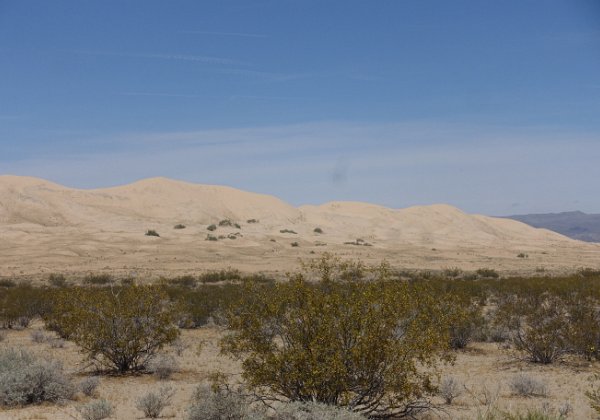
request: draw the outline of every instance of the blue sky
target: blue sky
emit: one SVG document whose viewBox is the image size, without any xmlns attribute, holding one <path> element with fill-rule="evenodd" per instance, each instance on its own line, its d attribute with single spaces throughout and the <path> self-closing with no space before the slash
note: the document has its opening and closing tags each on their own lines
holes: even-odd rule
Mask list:
<svg viewBox="0 0 600 420">
<path fill-rule="evenodd" d="M 73 187 L 90 188 L 122 184 L 157 175 L 203 183 L 222 184 L 275 195 L 293 204 L 319 203 L 331 200 L 369 201 L 393 207 L 445 202 L 469 211 L 494 215 L 579 209 L 600 213 L 600 3 L 596 0 L 360 0 L 216 0 L 212 1 L 156 0 L 0 1 L 0 173 L 38 176 Z"/>
</svg>

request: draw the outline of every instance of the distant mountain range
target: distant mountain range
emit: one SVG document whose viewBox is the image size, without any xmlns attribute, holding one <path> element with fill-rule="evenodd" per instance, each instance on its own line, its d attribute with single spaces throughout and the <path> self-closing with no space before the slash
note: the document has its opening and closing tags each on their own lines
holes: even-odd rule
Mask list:
<svg viewBox="0 0 600 420">
<path fill-rule="evenodd" d="M 508 218 L 522 222 L 537 228 L 543 228 L 554 231 L 574 239 L 590 242 L 600 242 L 600 214 L 587 214 L 580 211 L 572 211 L 568 212 L 541 214 L 533 214 L 506 216 Z"/>
</svg>

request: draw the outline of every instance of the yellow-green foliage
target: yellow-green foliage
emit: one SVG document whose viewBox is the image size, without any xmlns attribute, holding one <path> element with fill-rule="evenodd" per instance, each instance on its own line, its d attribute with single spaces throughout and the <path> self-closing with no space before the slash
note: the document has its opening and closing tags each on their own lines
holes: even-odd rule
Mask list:
<svg viewBox="0 0 600 420">
<path fill-rule="evenodd" d="M 384 265 L 375 270 L 363 268 L 370 281 L 356 279 L 356 265 L 351 266 L 354 276 L 342 281 L 349 267 L 328 256 L 305 267 L 305 272 L 294 276 L 289 281 L 270 288 L 247 285 L 240 301 L 231 308 L 228 319 L 231 332 L 222 342 L 223 351 L 243 359 L 243 375 L 248 385 L 265 398 L 282 398 L 294 401 L 313 401 L 342 406 L 370 415 L 399 415 L 411 413 L 423 404 L 434 389 L 432 382 L 433 368 L 441 359 L 450 360 L 448 349 L 448 327 L 453 321 L 426 286 L 388 280 L 389 269 Z M 311 281 L 309 274 L 316 272 L 320 275 L 317 281 Z"/>
<path fill-rule="evenodd" d="M 64 336 L 78 344 L 83 352 L 87 354 L 90 360 L 100 367 L 114 369 L 120 372 L 143 369 L 147 362 L 165 345 L 175 340 L 179 333 L 175 323 L 177 313 L 173 305 L 169 303 L 167 295 L 158 287 L 129 285 L 117 288 L 87 288 L 81 287 L 57 290 L 55 295 L 53 311 L 46 323 Z"/>
</svg>

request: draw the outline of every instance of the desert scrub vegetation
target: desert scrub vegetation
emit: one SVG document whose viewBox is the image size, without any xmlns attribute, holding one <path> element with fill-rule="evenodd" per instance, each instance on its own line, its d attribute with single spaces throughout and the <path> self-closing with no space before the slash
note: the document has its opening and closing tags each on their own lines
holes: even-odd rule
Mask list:
<svg viewBox="0 0 600 420">
<path fill-rule="evenodd" d="M 282 229 L 281 228 L 280 233 L 289 234 L 296 234 L 298 233 L 290 229 Z"/>
<path fill-rule="evenodd" d="M 111 403 L 104 399 L 98 399 L 77 407 L 77 411 L 84 420 L 102 420 L 111 417 L 114 413 L 114 408 Z"/>
<path fill-rule="evenodd" d="M 149 236 L 160 237 L 159 233 L 155 230 L 154 229 L 150 229 L 146 231 L 145 236 Z"/>
<path fill-rule="evenodd" d="M 317 227 L 313 229 L 313 232 L 319 234 L 323 234 L 323 230 L 319 227 Z"/>
<path fill-rule="evenodd" d="M 178 230 L 185 229 L 186 227 L 186 225 L 182 224 L 176 224 L 175 226 L 174 224 L 174 229 Z"/>
<path fill-rule="evenodd" d="M 448 327 L 452 317 L 442 311 L 438 303 L 441 297 L 434 298 L 423 285 L 414 285 L 389 280 L 387 265 L 369 269 L 370 281 L 342 280 L 343 268 L 338 260 L 327 255 L 307 265 L 305 272 L 294 275 L 285 283 L 277 283 L 270 289 L 247 286 L 238 303 L 234 304 L 228 315 L 230 333 L 222 342 L 222 348 L 227 353 L 241 358 L 244 379 L 249 387 L 264 401 L 283 400 L 305 402 L 315 402 L 343 407 L 368 416 L 402 416 L 411 415 L 429 406 L 428 398 L 434 394 L 433 375 L 438 362 L 450 361 Z M 310 271 L 320 272 L 316 282 L 306 279 Z"/>
<path fill-rule="evenodd" d="M 64 372 L 61 364 L 54 360 L 39 358 L 24 350 L 9 348 L 0 350 L 0 406 L 21 406 L 46 402 L 62 402 L 72 399 L 75 393 L 75 387 Z"/>
<path fill-rule="evenodd" d="M 175 392 L 173 388 L 169 386 L 163 386 L 157 391 L 151 391 L 139 398 L 136 402 L 136 408 L 144 413 L 145 418 L 158 418 L 166 407 L 170 405 Z"/>
<path fill-rule="evenodd" d="M 211 231 L 215 231 L 217 228 L 218 227 L 214 224 L 212 224 L 208 226 L 207 229 L 207 230 Z"/>
<path fill-rule="evenodd" d="M 100 368 L 110 369 L 122 373 L 127 371 L 144 369 L 149 361 L 166 345 L 174 341 L 178 336 L 179 332 L 175 324 L 177 317 L 177 309 L 168 299 L 167 295 L 160 287 L 131 285 L 107 288 L 93 288 L 77 287 L 67 290 L 61 289 L 55 294 L 53 312 L 46 317 L 47 325 L 68 340 L 74 341 L 87 356 L 90 362 Z"/>
</svg>

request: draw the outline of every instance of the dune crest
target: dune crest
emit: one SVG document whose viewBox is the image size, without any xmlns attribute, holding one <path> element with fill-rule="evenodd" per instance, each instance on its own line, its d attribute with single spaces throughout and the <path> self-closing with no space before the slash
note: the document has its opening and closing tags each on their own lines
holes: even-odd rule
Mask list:
<svg viewBox="0 0 600 420">
<path fill-rule="evenodd" d="M 214 266 L 241 265 L 250 269 L 286 270 L 286 266 L 324 251 L 376 261 L 384 258 L 405 266 L 430 268 L 459 265 L 470 266 L 496 266 L 503 268 L 551 264 L 555 267 L 596 266 L 600 260 L 600 246 L 576 241 L 547 230 L 533 228 L 518 221 L 470 214 L 446 204 L 393 209 L 363 202 L 331 202 L 316 206 L 308 205 L 296 208 L 273 196 L 248 192 L 225 186 L 196 184 L 164 178 L 152 178 L 117 187 L 85 190 L 68 188 L 39 178 L 0 175 L 0 234 L 2 238 L 0 264 L 10 272 L 45 271 L 63 267 L 119 267 L 123 270 L 197 269 Z M 207 227 L 226 218 L 233 223 L 208 232 Z M 144 236 L 146 229 L 158 230 L 160 237 Z M 528 258 L 515 261 L 515 254 L 527 253 Z M 186 229 L 173 229 L 175 224 L 184 224 Z M 207 241 L 207 235 L 213 235 L 216 240 Z"/>
</svg>

